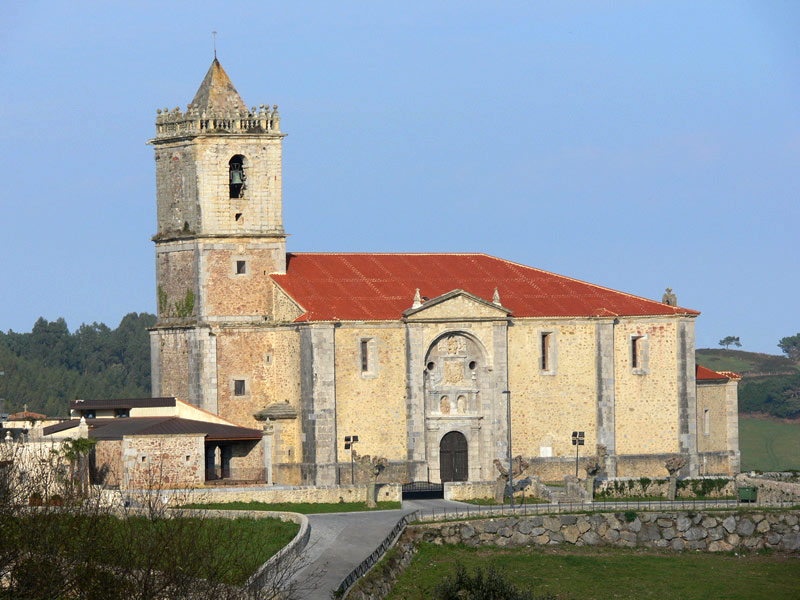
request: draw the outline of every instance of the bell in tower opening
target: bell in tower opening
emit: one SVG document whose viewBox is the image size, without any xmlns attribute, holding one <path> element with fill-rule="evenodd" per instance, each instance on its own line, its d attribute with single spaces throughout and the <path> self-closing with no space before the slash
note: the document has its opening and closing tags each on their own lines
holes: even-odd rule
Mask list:
<svg viewBox="0 0 800 600">
<path fill-rule="evenodd" d="M 235 155 L 229 162 L 229 180 L 230 198 L 240 198 L 244 197 L 245 186 L 244 157 L 241 155 Z"/>
</svg>

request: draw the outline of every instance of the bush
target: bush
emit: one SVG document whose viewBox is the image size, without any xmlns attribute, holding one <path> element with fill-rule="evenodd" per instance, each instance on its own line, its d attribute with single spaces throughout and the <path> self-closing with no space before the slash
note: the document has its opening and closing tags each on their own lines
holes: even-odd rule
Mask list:
<svg viewBox="0 0 800 600">
<path fill-rule="evenodd" d="M 518 590 L 514 585 L 506 580 L 502 574 L 492 565 L 484 572 L 479 566 L 471 575 L 460 562 L 456 567 L 456 573 L 452 576 L 447 577 L 435 588 L 433 596 L 434 600 L 546 600 L 555 599 L 555 596 L 544 596 L 536 598 L 531 592 Z"/>
</svg>

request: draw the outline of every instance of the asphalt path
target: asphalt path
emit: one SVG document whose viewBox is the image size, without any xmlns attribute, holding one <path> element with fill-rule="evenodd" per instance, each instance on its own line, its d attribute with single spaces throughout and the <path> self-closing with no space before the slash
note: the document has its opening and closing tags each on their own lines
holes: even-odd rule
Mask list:
<svg viewBox="0 0 800 600">
<path fill-rule="evenodd" d="M 360 512 L 316 514 L 308 515 L 311 531 L 308 545 L 303 555 L 305 564 L 294 578 L 299 597 L 311 600 L 329 600 L 334 589 L 364 560 L 379 546 L 402 517 L 417 510 L 425 511 L 452 512 L 463 510 L 468 504 L 442 500 L 404 500 L 401 509 Z"/>
</svg>

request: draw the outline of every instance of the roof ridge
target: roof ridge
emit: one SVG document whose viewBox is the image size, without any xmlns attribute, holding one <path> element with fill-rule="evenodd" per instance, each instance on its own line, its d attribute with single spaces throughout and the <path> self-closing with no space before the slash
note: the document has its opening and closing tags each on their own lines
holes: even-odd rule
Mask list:
<svg viewBox="0 0 800 600">
<path fill-rule="evenodd" d="M 557 273 L 536 267 L 526 265 L 502 258 L 486 254 L 484 255 L 490 258 L 526 269 L 530 269 L 556 277 L 574 282 L 591 286 L 602 290 L 620 294 L 633 298 L 662 306 L 668 306 L 673 309 L 674 314 L 683 314 L 690 312 L 699 314 L 699 311 L 677 306 L 671 306 L 658 301 L 612 288 Z"/>
</svg>

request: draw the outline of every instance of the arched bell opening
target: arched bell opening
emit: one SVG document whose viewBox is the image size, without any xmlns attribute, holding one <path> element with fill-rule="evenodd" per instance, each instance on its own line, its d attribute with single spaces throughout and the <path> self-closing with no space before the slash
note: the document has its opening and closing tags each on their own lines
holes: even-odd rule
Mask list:
<svg viewBox="0 0 800 600">
<path fill-rule="evenodd" d="M 230 198 L 240 198 L 244 197 L 244 192 L 246 187 L 245 182 L 246 178 L 244 169 L 246 160 L 243 155 L 237 154 L 232 157 L 229 162 L 229 186 Z"/>
</svg>

